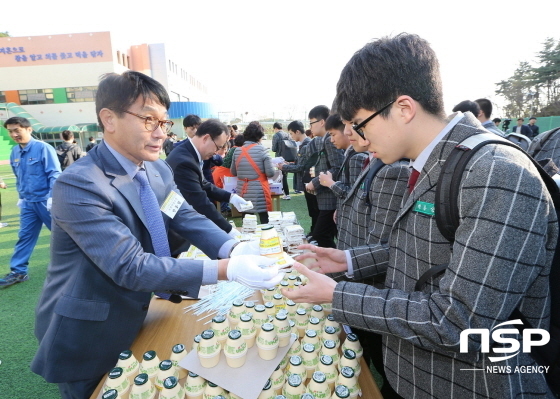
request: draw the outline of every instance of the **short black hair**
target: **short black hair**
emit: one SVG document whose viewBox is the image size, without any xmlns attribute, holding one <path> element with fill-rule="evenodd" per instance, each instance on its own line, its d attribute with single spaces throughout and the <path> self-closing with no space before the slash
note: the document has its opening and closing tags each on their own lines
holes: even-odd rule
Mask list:
<svg viewBox="0 0 560 399">
<path fill-rule="evenodd" d="M 312 133 L 311 129 L 307 129 L 305 132 L 306 136 L 308 137 L 312 137 Z"/>
<path fill-rule="evenodd" d="M 27 128 L 31 127 L 30 121 L 26 118 L 22 117 L 19 117 L 15 116 L 17 117 L 12 117 L 6 120 L 4 124 L 4 128 L 7 128 L 7 125 L 18 125 L 23 128 Z"/>
<path fill-rule="evenodd" d="M 521 117 L 517 119 L 517 121 L 521 121 L 519 120 L 524 121 L 524 118 L 521 118 Z"/>
<path fill-rule="evenodd" d="M 501 123 L 502 120 L 499 118 L 494 118 L 492 121 L 492 122 L 497 123 Z"/>
<path fill-rule="evenodd" d="M 90 136 L 89 139 L 89 141 L 94 141 L 94 138 Z"/>
<path fill-rule="evenodd" d="M 65 130 L 61 132 L 62 139 L 65 141 L 69 141 L 69 140 L 74 138 L 74 136 L 72 132 L 68 130 Z"/>
<path fill-rule="evenodd" d="M 486 118 L 489 119 L 492 113 L 493 109 L 493 107 L 491 101 L 487 99 L 483 98 L 475 100 L 475 101 L 479 106 L 483 113 Z"/>
<path fill-rule="evenodd" d="M 538 118 L 534 117 L 530 117 L 529 120 L 535 120 Z"/>
<path fill-rule="evenodd" d="M 298 131 L 304 134 L 305 134 L 305 129 L 303 123 L 300 121 L 296 120 L 291 122 L 290 122 L 287 128 L 288 131 L 296 132 Z"/>
<path fill-rule="evenodd" d="M 252 141 L 257 142 L 264 137 L 264 130 L 261 124 L 257 121 L 253 121 L 249 123 L 249 124 L 245 129 L 243 133 L 243 135 L 247 141 Z"/>
<path fill-rule="evenodd" d="M 231 126 L 233 129 L 233 130 L 237 131 L 238 130 L 238 126 L 234 124 L 235 125 L 231 125 Z"/>
<path fill-rule="evenodd" d="M 200 117 L 199 116 L 194 114 L 191 114 L 186 116 L 183 120 L 183 125 L 185 128 L 192 127 L 196 127 L 200 126 L 202 122 Z"/>
<path fill-rule="evenodd" d="M 245 139 L 244 135 L 240 134 L 235 137 L 233 142 L 234 144 L 234 146 L 240 147 L 244 145 Z"/>
<path fill-rule="evenodd" d="M 480 111 L 480 106 L 475 102 L 469 100 L 466 100 L 462 101 L 454 107 L 452 111 L 454 112 L 458 112 L 459 111 L 464 113 L 469 112 L 470 112 L 476 117 L 477 117 Z"/>
<path fill-rule="evenodd" d="M 201 137 L 207 134 L 209 134 L 212 139 L 214 139 L 224 134 L 229 134 L 229 132 L 226 125 L 217 119 L 209 119 L 199 125 L 195 135 Z"/>
<path fill-rule="evenodd" d="M 273 125 L 273 129 L 277 129 L 282 130 L 283 127 L 281 123 L 277 122 L 276 121 Z"/>
<path fill-rule="evenodd" d="M 445 117 L 439 64 L 435 53 L 427 41 L 414 34 L 402 33 L 394 37 L 385 37 L 369 43 L 356 52 L 344 68 L 337 83 L 336 102 L 336 110 L 343 119 L 350 121 L 361 108 L 370 111 L 379 110 L 401 95 L 407 95 L 413 98 L 428 113 L 442 118 Z M 390 111 L 389 107 L 379 115 L 386 118 Z"/>
<path fill-rule="evenodd" d="M 106 108 L 115 112 L 119 117 L 141 96 L 144 102 L 149 99 L 153 100 L 164 106 L 168 111 L 171 103 L 167 92 L 163 85 L 152 78 L 140 72 L 130 70 L 121 74 L 113 73 L 109 73 L 102 75 L 97 91 L 95 105 L 99 125 L 104 132 L 104 127 L 99 116 L 101 109 Z"/>
<path fill-rule="evenodd" d="M 340 116 L 341 115 L 335 114 L 331 114 L 327 119 L 325 123 L 325 129 L 328 131 L 335 129 L 340 131 L 344 131 L 344 125 Z"/>
<path fill-rule="evenodd" d="M 328 107 L 325 105 L 318 105 L 313 108 L 309 111 L 308 118 L 311 119 L 322 120 L 326 120 L 328 117 L 330 112 Z"/>
</svg>

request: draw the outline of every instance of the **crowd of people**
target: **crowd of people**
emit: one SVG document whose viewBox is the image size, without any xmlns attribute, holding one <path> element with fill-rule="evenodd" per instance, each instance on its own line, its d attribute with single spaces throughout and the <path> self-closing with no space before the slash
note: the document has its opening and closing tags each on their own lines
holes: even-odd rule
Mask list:
<svg viewBox="0 0 560 399">
<path fill-rule="evenodd" d="M 63 398 L 87 398 L 121 351 L 131 345 L 148 311 L 151 291 L 174 302 L 178 295 L 196 296 L 201 285 L 223 280 L 237 281 L 253 288 L 273 287 L 283 276 L 271 263 L 249 244 L 238 241 L 239 234 L 227 220 L 229 203 L 243 213 L 255 213 L 265 225 L 272 207 L 269 179 L 281 170 L 285 204 L 291 199 L 287 176 L 292 174 L 295 193 L 304 192 L 311 227 L 295 268 L 309 280 L 304 287 L 282 290 L 286 298 L 305 303 L 331 303 L 335 320 L 348 325 L 359 335 L 366 359 L 381 373 L 383 398 L 498 398 L 553 397 L 543 373 L 486 372 L 492 360 L 479 335 L 468 335 L 468 352 L 461 351 L 460 338 L 466 329 L 491 330 L 518 312 L 535 329 L 549 329 L 551 306 L 549 276 L 558 238 L 558 217 L 548 190 L 528 154 L 500 143 L 508 136 L 492 116 L 492 103 L 486 99 L 459 102 L 451 115 L 445 115 L 438 59 L 429 44 L 417 35 L 402 34 L 372 41 L 354 54 L 342 71 L 331 108 L 321 104 L 310 109 L 308 131 L 302 121 L 291 121 L 285 130 L 279 121 L 273 125 L 272 150 L 279 163 L 273 162 L 269 149 L 261 144 L 266 131 L 258 121 L 250 122 L 240 134 L 236 126 L 190 114 L 182 122 L 187 139 L 180 141 L 170 132 L 174 122 L 165 119 L 171 102 L 164 88 L 156 80 L 135 71 L 106 75 L 100 83 L 95 104 L 105 139 L 64 171 L 54 148 L 31 137 L 32 128 L 26 118 L 12 117 L 4 124 L 16 143 L 11 158 L 19 192 L 22 223 L 9 274 L 0 281 L 4 287 L 28 280 L 27 263 L 42 224 L 51 229 L 51 262 L 37 309 L 35 332 L 40 344 L 31 370 L 58 385 Z M 496 138 L 475 153 L 458 176 L 458 225 L 451 242 L 442 231 L 436 216 L 443 167 L 455 148 L 469 149 L 467 142 L 479 138 Z M 525 126 L 522 117 L 512 131 L 532 139 L 527 149 L 535 159 L 560 163 L 560 128 L 541 134 L 534 118 Z M 173 257 L 193 243 L 214 260 L 204 261 L 177 259 Z M 512 370 L 538 364 L 525 350 L 505 359 Z M 223 177 L 238 177 L 235 193 L 224 190 Z"/>
</svg>

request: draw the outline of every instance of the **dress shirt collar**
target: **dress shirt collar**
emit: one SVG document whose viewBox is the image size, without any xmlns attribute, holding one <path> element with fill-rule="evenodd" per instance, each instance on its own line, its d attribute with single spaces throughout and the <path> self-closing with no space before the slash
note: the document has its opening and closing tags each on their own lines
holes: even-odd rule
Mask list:
<svg viewBox="0 0 560 399">
<path fill-rule="evenodd" d="M 413 162 L 411 159 L 411 167 L 420 172 L 421 172 L 428 159 L 429 156 L 436 146 L 443 138 L 447 133 L 449 133 L 464 116 L 462 112 L 458 112 L 450 116 L 450 121 L 443 129 L 430 143 L 419 155 Z"/>
<path fill-rule="evenodd" d="M 202 165 L 203 160 L 202 159 L 200 154 L 196 146 L 189 136 L 188 139 L 191 143 L 197 155 L 198 159 L 198 163 Z"/>
<path fill-rule="evenodd" d="M 133 180 L 135 176 L 139 169 L 144 168 L 144 162 L 142 162 L 140 166 L 131 161 L 110 146 L 106 140 L 105 144 L 109 150 L 115 157 L 117 161 L 123 168 L 127 174 Z"/>
</svg>

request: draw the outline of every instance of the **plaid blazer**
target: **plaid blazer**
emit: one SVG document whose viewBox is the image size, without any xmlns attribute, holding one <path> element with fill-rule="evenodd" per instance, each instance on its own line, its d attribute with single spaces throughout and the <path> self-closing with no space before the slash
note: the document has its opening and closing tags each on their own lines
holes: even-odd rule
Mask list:
<svg viewBox="0 0 560 399">
<path fill-rule="evenodd" d="M 557 128 L 555 132 L 551 133 L 549 137 L 544 142 L 540 147 L 539 151 L 535 154 L 530 150 L 534 150 L 534 144 L 532 144 L 528 151 L 538 161 L 543 160 L 549 158 L 553 160 L 556 166 L 560 167 L 560 128 Z M 547 133 L 545 132 L 543 135 Z"/>
<path fill-rule="evenodd" d="M 469 335 L 469 353 L 459 353 L 459 335 L 466 328 L 490 329 L 506 320 L 517 306 L 534 328 L 548 328 L 550 308 L 548 276 L 558 234 L 558 225 L 554 208 L 547 190 L 530 160 L 516 149 L 499 145 L 487 145 L 471 159 L 461 180 L 458 202 L 461 223 L 456 232 L 456 240 L 452 247 L 439 233 L 434 217 L 415 211 L 417 201 L 434 204 L 435 191 L 442 165 L 452 149 L 467 137 L 484 131 L 479 122 L 469 113 L 432 150 L 412 193 L 404 199 L 391 233 L 389 252 L 382 245 L 362 251 L 358 248 L 352 251 L 355 279 L 362 279 L 387 268 L 386 289 L 350 282 L 337 283 L 333 300 L 333 313 L 337 321 L 384 334 L 384 369 L 392 387 L 402 396 L 408 398 L 521 398 L 550 396 L 543 374 L 515 373 L 515 365 L 536 365 L 529 354 L 521 352 L 512 358 L 496 363 L 490 362 L 487 354 L 481 352 L 479 335 Z M 421 292 L 414 291 L 418 278 L 432 266 L 448 263 L 446 271 L 426 285 Z M 510 366 L 512 372 L 496 373 L 486 372 L 486 366 Z"/>
<path fill-rule="evenodd" d="M 409 162 L 401 161 L 382 167 L 375 176 L 368 192 L 366 192 L 364 186 L 366 177 L 372 165 L 378 161 L 374 158 L 360 173 L 347 193 L 346 197 L 342 200 L 337 208 L 337 219 L 338 235 L 337 248 L 343 250 L 367 244 L 374 245 L 381 243 L 388 245 L 390 232 L 399 210 L 402 199 L 406 191 L 409 175 Z"/>
<path fill-rule="evenodd" d="M 344 161 L 344 151 L 336 148 L 330 139 L 330 135 L 328 132 L 324 137 L 315 137 L 317 149 L 320 155 L 315 166 L 315 177 L 311 181 L 315 189 L 315 193 L 317 197 L 318 206 L 319 210 L 335 210 L 337 203 L 336 197 L 330 188 L 320 185 L 319 178 L 320 172 L 330 171 L 333 176 L 337 175 Z"/>
<path fill-rule="evenodd" d="M 335 182 L 330 188 L 337 198 L 337 209 L 339 209 L 340 202 L 345 198 L 352 187 L 353 184 L 362 171 L 364 162 L 368 157 L 368 153 L 366 152 L 357 153 L 352 147 L 345 157 L 343 163 L 336 176 L 332 175 Z"/>
</svg>

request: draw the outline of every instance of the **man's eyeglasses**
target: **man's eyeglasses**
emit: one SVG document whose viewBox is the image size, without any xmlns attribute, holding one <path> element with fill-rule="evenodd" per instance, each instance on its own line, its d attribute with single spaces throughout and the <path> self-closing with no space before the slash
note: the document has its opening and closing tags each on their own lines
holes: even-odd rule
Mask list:
<svg viewBox="0 0 560 399">
<path fill-rule="evenodd" d="M 174 122 L 170 120 L 160 120 L 151 116 L 144 116 L 128 111 L 123 112 L 130 114 L 139 118 L 144 119 L 145 125 L 146 130 L 152 132 L 156 130 L 160 126 L 163 133 L 167 134 L 171 129 L 174 124 Z"/>
<path fill-rule="evenodd" d="M 323 119 L 320 119 L 313 122 L 310 122 L 310 126 L 314 124 L 315 123 L 319 122 Z"/>
<path fill-rule="evenodd" d="M 221 147 L 217 145 L 213 138 L 210 136 L 209 136 L 216 147 L 216 152 L 217 152 L 225 148 L 227 144 L 227 140 L 225 144 L 221 146 Z"/>
<path fill-rule="evenodd" d="M 363 139 L 366 140 L 363 130 L 362 130 L 368 122 L 381 113 L 395 102 L 397 100 L 393 100 L 372 115 L 361 122 L 361 123 L 352 125 L 353 130 Z"/>
</svg>

